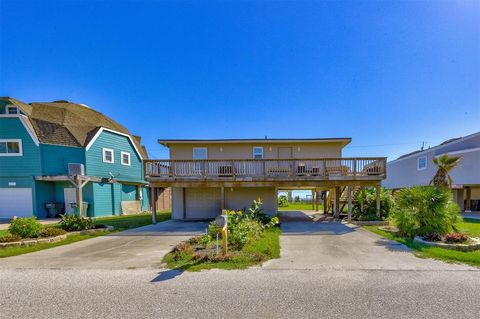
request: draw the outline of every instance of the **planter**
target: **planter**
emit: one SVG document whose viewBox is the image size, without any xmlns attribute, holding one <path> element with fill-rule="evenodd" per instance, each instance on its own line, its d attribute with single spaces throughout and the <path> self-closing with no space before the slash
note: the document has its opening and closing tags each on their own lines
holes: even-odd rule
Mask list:
<svg viewBox="0 0 480 319">
<path fill-rule="evenodd" d="M 105 227 L 103 228 L 97 228 L 84 230 L 78 231 L 69 232 L 69 234 L 80 234 L 82 235 L 96 233 L 102 232 L 113 231 L 114 229 L 114 227 L 113 226 L 105 225 Z"/>
<path fill-rule="evenodd" d="M 5 247 L 20 246 L 29 246 L 41 243 L 52 243 L 64 240 L 67 238 L 67 234 L 57 236 L 53 237 L 42 238 L 32 239 L 27 239 L 15 242 L 12 242 L 0 243 L 1 248 Z"/>
<path fill-rule="evenodd" d="M 426 241 L 421 238 L 422 237 L 416 236 L 414 239 L 414 241 L 425 245 L 443 248 L 462 251 L 471 251 L 480 250 L 480 239 L 476 238 L 470 238 L 470 242 L 468 243 L 454 243 L 434 242 Z"/>
<path fill-rule="evenodd" d="M 53 243 L 61 241 L 66 239 L 67 235 L 74 234 L 81 234 L 81 235 L 94 233 L 105 232 L 114 230 L 114 226 L 105 225 L 105 228 L 100 228 L 84 230 L 80 231 L 68 232 L 67 234 L 59 235 L 60 236 L 42 238 L 28 239 L 20 240 L 22 241 L 12 242 L 0 243 L 0 248 L 16 246 L 29 246 L 41 243 Z"/>
</svg>

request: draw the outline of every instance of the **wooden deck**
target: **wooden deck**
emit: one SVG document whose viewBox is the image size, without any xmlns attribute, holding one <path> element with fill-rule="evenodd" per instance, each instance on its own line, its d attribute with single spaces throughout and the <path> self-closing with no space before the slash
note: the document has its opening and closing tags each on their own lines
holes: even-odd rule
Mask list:
<svg viewBox="0 0 480 319">
<path fill-rule="evenodd" d="M 380 181 L 386 178 L 386 158 L 329 158 L 307 159 L 257 159 L 235 160 L 148 160 L 144 161 L 145 176 L 148 181 L 156 183 L 180 183 L 233 182 L 239 183 L 244 182 L 270 182 L 279 181 L 286 182 L 351 181 Z"/>
</svg>

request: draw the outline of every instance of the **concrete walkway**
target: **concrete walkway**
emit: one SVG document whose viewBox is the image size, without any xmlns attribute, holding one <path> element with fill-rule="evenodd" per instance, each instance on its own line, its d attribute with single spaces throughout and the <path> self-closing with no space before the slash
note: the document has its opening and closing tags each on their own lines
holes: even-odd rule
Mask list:
<svg viewBox="0 0 480 319">
<path fill-rule="evenodd" d="M 343 223 L 329 219 L 322 219 L 318 222 L 307 221 L 295 211 L 296 220 L 290 215 L 287 222 L 283 217 L 281 240 L 281 258 L 267 262 L 263 268 L 270 270 L 290 269 L 305 270 L 430 270 L 466 270 L 477 269 L 469 266 L 457 264 L 451 264 L 431 259 L 424 259 L 416 257 L 409 248 L 396 242 L 384 238 L 352 224 Z"/>
<path fill-rule="evenodd" d="M 0 268 L 30 268 L 89 269 L 122 269 L 145 268 L 158 268 L 164 255 L 170 251 L 176 244 L 193 236 L 204 233 L 208 223 L 198 222 L 167 221 L 158 224 L 142 227 L 91 239 L 67 245 L 9 258 L 0 259 Z"/>
</svg>

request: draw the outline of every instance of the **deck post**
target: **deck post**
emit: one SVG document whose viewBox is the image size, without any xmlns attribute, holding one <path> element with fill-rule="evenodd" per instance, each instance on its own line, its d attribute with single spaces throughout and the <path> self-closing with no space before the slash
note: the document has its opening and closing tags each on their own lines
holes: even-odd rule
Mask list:
<svg viewBox="0 0 480 319">
<path fill-rule="evenodd" d="M 351 222 L 352 218 L 352 187 L 350 186 L 348 186 L 348 222 Z"/>
<path fill-rule="evenodd" d="M 319 210 L 319 193 L 316 189 L 315 191 L 315 211 L 318 212 Z"/>
<path fill-rule="evenodd" d="M 313 190 L 311 191 L 312 197 L 312 210 L 315 210 L 315 191 Z"/>
<path fill-rule="evenodd" d="M 377 217 L 380 218 L 380 193 L 381 187 L 379 183 L 376 187 L 376 207 Z"/>
<path fill-rule="evenodd" d="M 156 224 L 157 203 L 158 199 L 157 190 L 155 187 L 151 187 L 151 198 L 152 218 L 152 224 Z"/>
<path fill-rule="evenodd" d="M 469 187 L 465 187 L 466 192 L 465 201 L 465 212 L 471 212 L 471 188 Z"/>
<path fill-rule="evenodd" d="M 360 209 L 362 213 L 364 212 L 364 208 L 365 196 L 365 188 L 363 187 L 361 187 L 361 205 Z"/>
<path fill-rule="evenodd" d="M 79 216 L 83 216 L 83 201 L 82 183 L 77 174 L 74 178 L 76 190 L 76 199 L 78 211 Z"/>
<path fill-rule="evenodd" d="M 222 213 L 225 208 L 225 187 L 223 186 L 222 185 L 220 189 L 221 203 L 221 212 L 222 210 Z"/>
<path fill-rule="evenodd" d="M 339 218 L 340 214 L 340 187 L 336 187 L 335 190 L 335 203 L 334 207 L 335 211 L 334 212 L 334 216 L 335 218 Z"/>
</svg>

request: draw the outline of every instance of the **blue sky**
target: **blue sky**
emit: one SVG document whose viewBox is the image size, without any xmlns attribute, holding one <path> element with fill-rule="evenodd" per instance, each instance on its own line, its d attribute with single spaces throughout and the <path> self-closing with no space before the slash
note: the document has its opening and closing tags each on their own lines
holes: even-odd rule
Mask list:
<svg viewBox="0 0 480 319">
<path fill-rule="evenodd" d="M 141 135 L 151 157 L 164 159 L 169 153 L 155 142 L 159 138 L 221 138 L 352 137 L 353 141 L 344 151 L 344 156 L 387 156 L 391 159 L 420 147 L 423 141 L 432 146 L 448 138 L 470 134 L 480 130 L 480 1 L 366 2 L 276 2 L 272 1 L 224 2 L 181 2 L 37 1 L 33 2 L 0 0 L 0 96 L 8 95 L 26 102 L 64 99 L 89 105 L 128 127 L 132 133 Z"/>
</svg>

